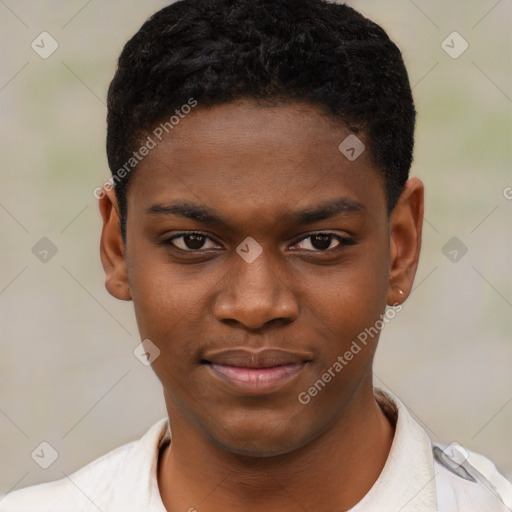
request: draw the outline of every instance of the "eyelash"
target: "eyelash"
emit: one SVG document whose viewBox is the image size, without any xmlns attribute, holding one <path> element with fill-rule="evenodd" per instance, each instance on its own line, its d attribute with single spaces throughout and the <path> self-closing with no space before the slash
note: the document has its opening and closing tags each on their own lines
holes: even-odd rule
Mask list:
<svg viewBox="0 0 512 512">
<path fill-rule="evenodd" d="M 329 253 L 341 249 L 345 246 L 354 245 L 354 241 L 348 238 L 332 233 L 319 231 L 311 233 L 295 241 L 292 245 L 295 245 L 303 241 L 316 235 L 327 235 L 339 241 L 339 245 L 333 248 L 324 250 L 318 249 L 317 250 L 301 249 L 308 252 L 319 253 Z M 217 243 L 211 237 L 204 233 L 195 231 L 189 231 L 185 232 L 181 232 L 176 234 L 171 237 L 165 239 L 160 242 L 161 245 L 170 246 L 179 251 L 187 253 L 197 253 L 204 252 L 204 250 L 198 249 L 189 249 L 187 250 L 174 246 L 173 241 L 188 235 L 198 235 Z"/>
</svg>

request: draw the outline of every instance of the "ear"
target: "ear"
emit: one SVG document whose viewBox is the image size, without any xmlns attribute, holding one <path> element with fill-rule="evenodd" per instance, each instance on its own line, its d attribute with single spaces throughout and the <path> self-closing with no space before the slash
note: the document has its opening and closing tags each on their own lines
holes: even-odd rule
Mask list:
<svg viewBox="0 0 512 512">
<path fill-rule="evenodd" d="M 402 304 L 411 292 L 419 260 L 421 245 L 424 208 L 424 185 L 418 178 L 411 178 L 407 182 L 401 195 L 390 217 L 390 264 L 389 285 L 387 301 L 388 305 Z"/>
<path fill-rule="evenodd" d="M 119 210 L 116 196 L 113 187 L 104 187 L 100 194 L 99 207 L 103 222 L 103 225 L 100 244 L 100 252 L 101 260 L 105 273 L 105 286 L 109 293 L 116 298 L 122 300 L 131 300 L 131 294 L 128 280 L 125 247 L 122 238 Z"/>
</svg>

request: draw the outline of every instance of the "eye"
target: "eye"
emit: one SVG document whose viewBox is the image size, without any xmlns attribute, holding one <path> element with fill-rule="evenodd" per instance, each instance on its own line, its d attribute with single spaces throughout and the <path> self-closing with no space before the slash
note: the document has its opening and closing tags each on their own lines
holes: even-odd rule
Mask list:
<svg viewBox="0 0 512 512">
<path fill-rule="evenodd" d="M 302 239 L 293 245 L 298 249 L 303 249 L 318 252 L 323 252 L 339 248 L 344 245 L 349 245 L 353 243 L 351 240 L 331 233 L 314 233 Z M 330 245 L 334 242 L 338 243 L 333 247 Z M 306 241 L 310 239 L 310 242 Z"/>
<path fill-rule="evenodd" d="M 291 246 L 293 250 L 305 250 L 315 252 L 325 252 L 333 250 L 349 245 L 353 244 L 352 240 L 335 234 L 319 232 L 307 236 L 297 242 Z M 182 232 L 174 235 L 162 241 L 162 245 L 170 245 L 177 249 L 186 252 L 192 252 L 211 249 L 217 249 L 221 247 L 204 233 L 198 232 Z M 332 242 L 336 242 L 335 246 Z"/>
<path fill-rule="evenodd" d="M 213 240 L 204 233 L 196 232 L 189 232 L 185 233 L 179 233 L 163 241 L 162 244 L 171 245 L 183 251 L 190 252 L 203 249 L 214 249 L 219 247 Z M 205 247 L 206 241 L 209 241 L 214 245 L 209 247 Z"/>
</svg>

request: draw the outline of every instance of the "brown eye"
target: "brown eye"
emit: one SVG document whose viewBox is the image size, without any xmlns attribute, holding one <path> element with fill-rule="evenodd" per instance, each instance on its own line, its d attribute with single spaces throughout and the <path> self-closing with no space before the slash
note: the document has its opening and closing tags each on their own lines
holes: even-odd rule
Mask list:
<svg viewBox="0 0 512 512">
<path fill-rule="evenodd" d="M 318 252 L 320 253 L 334 251 L 343 249 L 344 247 L 353 245 L 357 242 L 351 238 L 349 238 L 332 233 L 324 232 L 317 232 L 309 235 L 296 242 L 292 247 L 293 250 L 298 250 L 303 249 L 312 252 Z M 336 245 L 332 243 L 336 241 Z"/>
<path fill-rule="evenodd" d="M 311 244 L 315 249 L 322 250 L 326 250 L 330 248 L 331 243 L 333 239 L 333 235 L 322 234 L 318 234 L 310 237 L 311 239 Z"/>
<path fill-rule="evenodd" d="M 298 249 L 302 249 L 316 251 L 326 251 L 340 246 L 343 239 L 333 234 L 325 233 L 316 233 L 309 236 L 294 244 Z M 331 246 L 333 241 L 338 243 L 332 247 Z"/>
<path fill-rule="evenodd" d="M 181 250 L 189 252 L 204 249 L 210 249 L 218 247 L 208 236 L 202 233 L 180 233 L 168 239 L 163 243 L 169 244 Z M 213 246 L 205 247 L 206 241 L 210 241 Z"/>
</svg>

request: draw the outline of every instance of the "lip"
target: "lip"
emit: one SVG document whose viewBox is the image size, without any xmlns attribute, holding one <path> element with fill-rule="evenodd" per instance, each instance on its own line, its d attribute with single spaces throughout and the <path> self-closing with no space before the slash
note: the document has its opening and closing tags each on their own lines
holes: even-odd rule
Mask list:
<svg viewBox="0 0 512 512">
<path fill-rule="evenodd" d="M 267 348 L 256 351 L 244 348 L 216 351 L 206 355 L 203 360 L 213 375 L 239 392 L 256 395 L 267 394 L 277 391 L 297 377 L 311 359 L 310 355 L 274 348 Z"/>
</svg>

